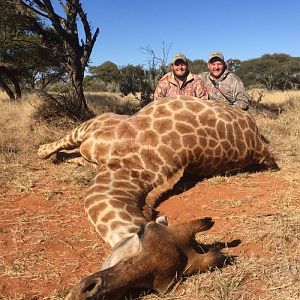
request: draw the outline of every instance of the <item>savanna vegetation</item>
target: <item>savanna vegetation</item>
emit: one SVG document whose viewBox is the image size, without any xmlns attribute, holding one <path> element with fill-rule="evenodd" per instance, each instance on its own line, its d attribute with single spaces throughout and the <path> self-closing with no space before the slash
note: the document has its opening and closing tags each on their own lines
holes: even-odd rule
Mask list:
<svg viewBox="0 0 300 300">
<path fill-rule="evenodd" d="M 94 171 L 83 167 L 37 160 L 36 152 L 39 145 L 59 138 L 86 118 L 108 111 L 124 114 L 132 114 L 150 101 L 153 90 L 160 77 L 168 71 L 169 50 L 166 46 L 160 56 L 151 49 L 144 49 L 149 61 L 148 66 L 134 65 L 119 66 L 109 61 L 97 66 L 90 65 L 90 56 L 99 33 L 98 27 L 93 31 L 84 11 L 84 2 L 77 0 L 61 1 L 64 15 L 60 15 L 54 11 L 51 1 L 41 0 L 0 0 L 2 15 L 0 22 L 0 127 L 0 299 L 11 300 L 31 300 L 36 299 L 61 300 L 69 288 L 84 276 L 96 271 L 109 250 L 97 237 L 84 215 L 82 200 L 86 189 L 94 175 Z M 183 192 L 180 199 L 194 199 L 197 207 L 204 207 L 204 212 L 217 219 L 220 225 L 213 233 L 198 238 L 203 242 L 214 244 L 235 237 L 242 241 L 235 264 L 224 269 L 197 275 L 185 280 L 164 295 L 144 294 L 140 299 L 217 299 L 221 300 L 248 299 L 300 299 L 299 241 L 300 161 L 300 127 L 299 123 L 300 105 L 300 58 L 282 54 L 266 54 L 259 58 L 243 61 L 236 58 L 228 60 L 228 67 L 244 81 L 253 104 L 249 112 L 254 115 L 280 167 L 279 172 L 243 173 L 228 177 L 217 177 L 205 180 L 194 188 Z M 206 70 L 206 63 L 201 59 L 188 62 L 193 73 L 198 73 Z M 202 199 L 209 189 L 221 189 L 220 198 L 202 203 Z M 226 198 L 223 192 L 229 189 L 242 192 L 238 196 Z M 78 21 L 84 26 L 83 37 L 79 37 L 77 31 Z M 260 192 L 259 184 L 267 179 L 267 183 Z M 218 209 L 210 208 L 212 201 L 216 201 Z"/>
</svg>

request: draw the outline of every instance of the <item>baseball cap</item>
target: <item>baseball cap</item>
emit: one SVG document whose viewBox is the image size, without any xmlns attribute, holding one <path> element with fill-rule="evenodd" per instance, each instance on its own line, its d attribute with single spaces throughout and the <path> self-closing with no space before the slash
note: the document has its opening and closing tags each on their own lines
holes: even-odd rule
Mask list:
<svg viewBox="0 0 300 300">
<path fill-rule="evenodd" d="M 187 63 L 187 59 L 185 55 L 181 53 L 177 53 L 177 55 L 176 53 L 174 57 L 173 57 L 172 61 L 173 65 L 177 60 L 181 60 L 185 62 L 186 63 Z"/>
<path fill-rule="evenodd" d="M 220 52 L 215 52 L 211 53 L 208 57 L 208 63 L 211 59 L 216 58 L 218 58 L 222 60 L 223 61 L 224 61 L 224 57 L 222 53 Z"/>
</svg>

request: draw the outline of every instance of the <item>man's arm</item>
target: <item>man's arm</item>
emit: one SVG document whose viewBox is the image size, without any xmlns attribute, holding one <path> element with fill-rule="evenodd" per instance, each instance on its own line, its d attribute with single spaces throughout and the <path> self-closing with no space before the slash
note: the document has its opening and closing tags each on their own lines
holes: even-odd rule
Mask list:
<svg viewBox="0 0 300 300">
<path fill-rule="evenodd" d="M 249 107 L 249 98 L 247 94 L 243 83 L 240 78 L 236 77 L 236 82 L 234 94 L 235 98 L 233 105 L 237 106 L 243 109 L 243 110 L 247 110 Z"/>
</svg>

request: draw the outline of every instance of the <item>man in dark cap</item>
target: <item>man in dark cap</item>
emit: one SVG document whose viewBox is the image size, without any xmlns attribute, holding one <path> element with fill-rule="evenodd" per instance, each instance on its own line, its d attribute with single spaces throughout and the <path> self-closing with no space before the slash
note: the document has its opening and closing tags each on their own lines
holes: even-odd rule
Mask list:
<svg viewBox="0 0 300 300">
<path fill-rule="evenodd" d="M 223 54 L 220 52 L 214 52 L 209 55 L 207 66 L 209 71 L 200 74 L 206 85 L 209 100 L 223 100 L 227 102 L 232 105 L 237 106 L 245 110 L 249 109 L 249 99 L 246 93 L 244 85 L 240 78 L 228 70 L 225 62 Z"/>
</svg>

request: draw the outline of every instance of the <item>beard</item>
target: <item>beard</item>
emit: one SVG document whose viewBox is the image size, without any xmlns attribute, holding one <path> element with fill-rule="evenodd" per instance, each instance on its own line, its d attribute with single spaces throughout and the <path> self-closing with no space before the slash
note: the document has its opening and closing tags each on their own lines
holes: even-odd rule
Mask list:
<svg viewBox="0 0 300 300">
<path fill-rule="evenodd" d="M 178 74 L 174 73 L 174 76 L 175 78 L 180 80 L 183 81 L 186 79 L 189 73 L 189 71 L 186 71 L 185 73 L 181 75 L 182 74 Z"/>
</svg>

